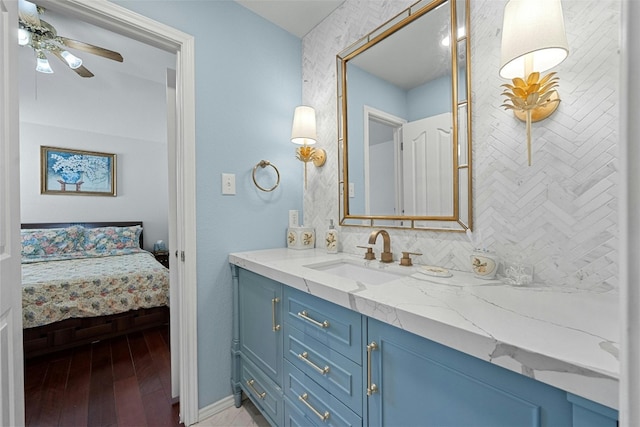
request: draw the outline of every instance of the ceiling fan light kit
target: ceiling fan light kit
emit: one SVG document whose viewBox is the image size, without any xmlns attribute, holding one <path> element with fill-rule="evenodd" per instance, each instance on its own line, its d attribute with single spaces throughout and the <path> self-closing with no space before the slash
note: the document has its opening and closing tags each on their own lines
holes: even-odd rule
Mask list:
<svg viewBox="0 0 640 427">
<path fill-rule="evenodd" d="M 22 46 L 27 45 L 30 41 L 30 33 L 24 29 L 23 28 L 19 28 L 18 33 L 18 42 L 20 46 Z"/>
<path fill-rule="evenodd" d="M 82 64 L 82 60 L 69 52 L 65 50 L 61 52 L 61 55 L 67 63 L 71 69 L 75 69 L 81 66 Z"/>
<path fill-rule="evenodd" d="M 81 59 L 69 52 L 66 48 L 72 48 L 119 62 L 123 62 L 123 58 L 120 53 L 87 43 L 60 36 L 52 25 L 41 19 L 40 15 L 44 13 L 44 8 L 24 0 L 19 0 L 19 23 L 18 44 L 22 46 L 30 46 L 36 54 L 36 71 L 49 74 L 54 72 L 47 59 L 46 53 L 51 53 L 80 76 L 86 78 L 95 76 L 83 64 Z"/>
<path fill-rule="evenodd" d="M 37 54 L 36 70 L 42 73 L 50 74 L 54 72 L 53 71 L 49 64 L 48 60 L 42 51 L 38 51 Z"/>
</svg>

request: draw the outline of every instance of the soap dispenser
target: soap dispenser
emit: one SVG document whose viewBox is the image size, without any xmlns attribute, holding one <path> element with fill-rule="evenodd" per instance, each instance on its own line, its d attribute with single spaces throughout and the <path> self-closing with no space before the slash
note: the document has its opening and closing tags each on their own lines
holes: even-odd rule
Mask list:
<svg viewBox="0 0 640 427">
<path fill-rule="evenodd" d="M 326 233 L 325 240 L 325 246 L 327 253 L 338 253 L 338 232 L 334 226 L 333 220 L 330 220 L 329 228 Z"/>
</svg>

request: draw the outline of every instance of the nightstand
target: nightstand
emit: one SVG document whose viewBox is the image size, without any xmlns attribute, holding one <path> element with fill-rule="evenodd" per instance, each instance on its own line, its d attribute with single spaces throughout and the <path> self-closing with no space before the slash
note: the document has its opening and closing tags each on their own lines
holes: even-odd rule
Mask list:
<svg viewBox="0 0 640 427">
<path fill-rule="evenodd" d="M 169 268 L 169 252 L 167 251 L 154 251 L 152 253 L 157 261 L 167 268 Z"/>
</svg>

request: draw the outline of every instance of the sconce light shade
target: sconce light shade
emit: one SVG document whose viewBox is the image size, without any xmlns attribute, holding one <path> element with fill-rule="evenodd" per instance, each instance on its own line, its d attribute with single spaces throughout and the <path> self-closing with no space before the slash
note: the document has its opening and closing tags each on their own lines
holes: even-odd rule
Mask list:
<svg viewBox="0 0 640 427">
<path fill-rule="evenodd" d="M 502 35 L 500 76 L 509 79 L 526 76 L 533 71 L 543 72 L 559 64 L 568 56 L 569 50 L 565 30 L 561 2 L 560 0 L 510 0 L 505 8 Z"/>
<path fill-rule="evenodd" d="M 315 111 L 312 107 L 306 106 L 298 106 L 295 110 L 292 128 L 291 141 L 296 144 L 303 145 L 310 145 L 315 144 L 317 139 L 316 126 L 316 118 Z"/>
</svg>

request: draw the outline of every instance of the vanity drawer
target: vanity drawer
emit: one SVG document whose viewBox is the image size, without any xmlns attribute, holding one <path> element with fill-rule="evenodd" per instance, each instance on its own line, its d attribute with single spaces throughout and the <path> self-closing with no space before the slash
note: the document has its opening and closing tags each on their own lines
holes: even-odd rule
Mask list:
<svg viewBox="0 0 640 427">
<path fill-rule="evenodd" d="M 358 364 L 287 324 L 285 324 L 284 334 L 285 338 L 284 356 L 289 362 L 358 414 L 362 414 L 362 369 Z"/>
<path fill-rule="evenodd" d="M 348 408 L 335 397 L 330 394 L 299 370 L 287 361 L 285 361 L 284 372 L 284 393 L 288 402 L 293 408 L 298 410 L 298 415 L 296 419 L 300 420 L 300 414 L 303 414 L 305 419 L 303 425 L 326 426 L 362 426 L 362 418 Z"/>
<path fill-rule="evenodd" d="M 362 355 L 361 348 L 362 318 L 360 314 L 289 287 L 285 287 L 284 292 L 285 306 L 285 322 L 293 326 L 314 339 L 361 365 Z"/>
<path fill-rule="evenodd" d="M 302 410 L 294 405 L 286 396 L 284 399 L 284 427 L 307 427 L 311 425 L 314 425 L 314 421 L 308 419 Z"/>
<path fill-rule="evenodd" d="M 273 425 L 282 425 L 283 416 L 283 396 L 281 388 L 279 387 L 246 358 L 242 357 L 241 364 L 241 388 L 251 399 L 269 421 Z"/>
</svg>

